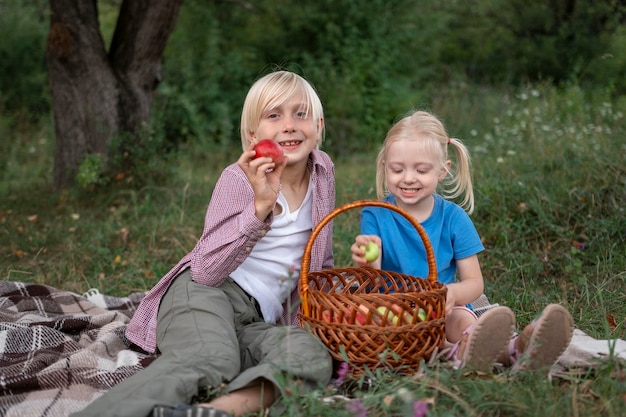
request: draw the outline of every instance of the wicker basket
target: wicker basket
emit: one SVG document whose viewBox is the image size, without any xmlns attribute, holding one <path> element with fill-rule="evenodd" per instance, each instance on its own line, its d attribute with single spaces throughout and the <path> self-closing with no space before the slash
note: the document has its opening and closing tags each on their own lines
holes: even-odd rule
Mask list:
<svg viewBox="0 0 626 417">
<path fill-rule="evenodd" d="M 397 206 L 385 202 L 362 199 L 337 208 L 323 219 L 313 230 L 304 252 L 299 284 L 302 306 L 300 317 L 301 325 L 322 340 L 336 360 L 350 362 L 354 374 L 361 374 L 366 367 L 372 369 L 382 366 L 400 371 L 405 371 L 418 368 L 421 360 L 427 360 L 436 348 L 442 348 L 445 338 L 445 319 L 446 287 L 438 281 L 435 258 L 428 236 L 419 223 Z M 348 210 L 366 206 L 380 206 L 396 211 L 408 219 L 418 232 L 426 249 L 429 272 L 427 279 L 366 267 L 351 267 L 309 272 L 311 250 L 315 239 L 324 226 L 339 214 Z"/>
</svg>

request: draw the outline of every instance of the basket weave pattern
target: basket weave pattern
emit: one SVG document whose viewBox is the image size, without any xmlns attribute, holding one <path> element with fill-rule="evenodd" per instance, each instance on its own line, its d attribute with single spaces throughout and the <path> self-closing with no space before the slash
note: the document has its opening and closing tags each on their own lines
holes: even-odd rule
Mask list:
<svg viewBox="0 0 626 417">
<path fill-rule="evenodd" d="M 445 317 L 446 287 L 437 280 L 436 263 L 432 247 L 424 230 L 412 217 L 398 207 L 385 202 L 370 200 L 363 200 L 349 203 L 336 209 L 325 217 L 314 229 L 305 248 L 300 275 L 299 287 L 302 303 L 301 324 L 319 338 L 328 348 L 335 359 L 341 361 L 346 360 L 352 364 L 357 373 L 367 367 L 371 369 L 382 366 L 400 369 L 417 368 L 422 359 L 428 359 L 435 349 L 443 347 L 445 339 Z M 425 279 L 395 272 L 379 270 L 369 267 L 351 267 L 309 272 L 311 251 L 314 240 L 324 226 L 339 214 L 348 210 L 365 206 L 378 206 L 394 210 L 407 218 L 419 233 L 426 249 L 429 273 Z"/>
</svg>

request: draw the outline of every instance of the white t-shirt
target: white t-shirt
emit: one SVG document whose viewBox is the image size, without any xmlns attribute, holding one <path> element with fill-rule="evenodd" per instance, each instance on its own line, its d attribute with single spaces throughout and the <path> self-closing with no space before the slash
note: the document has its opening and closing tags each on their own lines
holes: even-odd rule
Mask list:
<svg viewBox="0 0 626 417">
<path fill-rule="evenodd" d="M 288 204 L 283 194 L 279 193 L 277 202 L 282 208 L 282 212 L 274 216 L 271 228 L 264 237 L 259 240 L 247 258 L 230 276 L 239 286 L 258 301 L 265 321 L 275 323 L 281 316 L 283 312 L 283 305 L 288 297 L 298 284 L 304 248 L 309 238 L 313 227 L 312 214 L 312 196 L 310 183 L 306 195 L 300 207 L 291 213 Z"/>
</svg>

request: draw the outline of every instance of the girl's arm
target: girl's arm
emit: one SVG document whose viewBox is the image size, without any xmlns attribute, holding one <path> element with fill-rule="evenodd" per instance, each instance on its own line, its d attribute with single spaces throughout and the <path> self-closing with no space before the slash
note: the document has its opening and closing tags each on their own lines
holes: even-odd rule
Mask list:
<svg viewBox="0 0 626 417">
<path fill-rule="evenodd" d="M 448 290 L 447 297 L 447 309 L 449 313 L 453 306 L 469 304 L 478 298 L 484 292 L 484 282 L 479 261 L 477 255 L 473 255 L 456 261 L 459 281 L 447 285 Z"/>
</svg>

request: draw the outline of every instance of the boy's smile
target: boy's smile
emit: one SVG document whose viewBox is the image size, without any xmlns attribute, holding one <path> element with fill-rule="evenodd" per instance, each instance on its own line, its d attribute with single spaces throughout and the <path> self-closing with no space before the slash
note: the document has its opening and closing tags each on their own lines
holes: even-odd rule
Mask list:
<svg viewBox="0 0 626 417">
<path fill-rule="evenodd" d="M 256 131 L 251 133 L 251 141 L 256 142 L 263 139 L 271 139 L 278 143 L 289 158 L 289 165 L 306 160 L 311 151 L 318 145 L 321 129 L 320 122 L 314 121 L 304 102 L 302 93 L 296 93 L 291 98 L 274 108 L 268 109 L 263 113 Z"/>
</svg>

